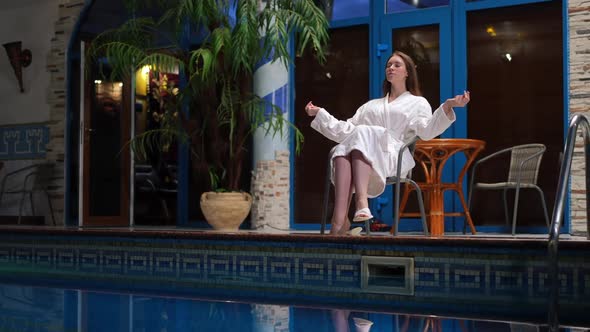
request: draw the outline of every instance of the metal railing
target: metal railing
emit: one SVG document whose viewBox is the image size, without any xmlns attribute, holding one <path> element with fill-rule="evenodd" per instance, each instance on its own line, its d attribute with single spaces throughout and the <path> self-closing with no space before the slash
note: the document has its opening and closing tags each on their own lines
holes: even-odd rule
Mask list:
<svg viewBox="0 0 590 332">
<path fill-rule="evenodd" d="M 558 331 L 559 326 L 558 317 L 558 300 L 560 283 L 558 277 L 558 244 L 561 225 L 563 220 L 564 208 L 566 193 L 570 176 L 571 166 L 577 131 L 580 124 L 583 126 L 584 146 L 585 152 L 585 170 L 586 190 L 590 190 L 590 124 L 588 118 L 583 115 L 574 115 L 570 121 L 568 132 L 565 145 L 563 159 L 559 175 L 555 202 L 549 234 L 548 249 L 549 258 L 548 265 L 549 278 L 551 283 L 550 292 L 548 326 L 550 331 Z M 590 200 L 587 193 L 586 202 L 586 210 L 588 213 L 590 206 Z M 590 223 L 587 219 L 588 240 L 590 238 Z"/>
</svg>

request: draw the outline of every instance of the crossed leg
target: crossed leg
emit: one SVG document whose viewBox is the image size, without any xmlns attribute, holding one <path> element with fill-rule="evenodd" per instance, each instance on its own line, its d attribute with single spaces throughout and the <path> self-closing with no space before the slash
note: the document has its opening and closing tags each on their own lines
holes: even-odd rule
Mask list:
<svg viewBox="0 0 590 332">
<path fill-rule="evenodd" d="M 331 224 L 330 234 L 336 235 L 347 233 L 350 223 L 347 216 L 353 190 L 352 177 L 352 165 L 350 155 L 346 156 L 341 156 L 334 158 L 335 178 L 334 176 L 335 198 L 334 207 Z"/>
<path fill-rule="evenodd" d="M 364 208 L 368 208 L 368 197 L 367 195 L 368 183 L 371 170 L 371 166 L 364 158 L 361 152 L 357 150 L 353 150 L 349 155 L 334 158 L 335 176 L 334 180 L 335 192 L 335 201 L 330 234 L 336 234 L 341 235 L 346 233 L 350 227 L 350 222 L 347 215 L 352 198 L 353 191 L 356 192 L 355 197 L 355 205 L 357 210 Z"/>
<path fill-rule="evenodd" d="M 369 179 L 371 172 L 371 166 L 365 159 L 362 153 L 358 150 L 354 150 L 350 153 L 352 161 L 352 172 L 353 184 L 356 190 L 355 201 L 355 206 L 357 211 L 364 208 L 368 208 L 368 197 L 367 193 L 368 189 Z"/>
</svg>

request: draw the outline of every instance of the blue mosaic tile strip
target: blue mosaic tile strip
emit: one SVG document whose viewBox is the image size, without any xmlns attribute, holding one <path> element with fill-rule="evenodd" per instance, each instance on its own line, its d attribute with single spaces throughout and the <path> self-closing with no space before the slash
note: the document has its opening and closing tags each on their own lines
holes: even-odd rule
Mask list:
<svg viewBox="0 0 590 332">
<path fill-rule="evenodd" d="M 197 280 L 205 279 L 204 270 L 205 272 L 206 257 L 205 253 L 184 251 L 179 254 L 179 278 L 190 280 L 190 279 Z"/>
<path fill-rule="evenodd" d="M 147 250 L 143 250 L 131 251 L 126 253 L 126 259 L 124 263 L 125 270 L 125 274 L 130 275 L 143 276 L 150 275 L 152 266 L 151 261 L 151 253 Z"/>
<path fill-rule="evenodd" d="M 176 253 L 167 249 L 166 251 L 160 251 L 152 253 L 152 265 L 153 269 L 152 274 L 155 276 L 176 276 L 178 269 L 178 258 Z"/>
<path fill-rule="evenodd" d="M 118 274 L 123 274 L 125 270 L 124 265 L 125 254 L 123 251 L 115 250 L 102 250 L 102 258 L 101 265 L 103 273 Z"/>
<path fill-rule="evenodd" d="M 360 268 L 358 262 L 359 261 L 347 259 L 334 259 L 331 266 L 332 270 L 332 281 L 334 286 L 350 288 L 358 287 L 358 282 L 360 279 Z"/>
<path fill-rule="evenodd" d="M 5 271 L 12 269 L 23 271 L 30 270 L 52 274 L 84 276 L 116 280 L 123 278 L 129 280 L 167 281 L 193 284 L 199 287 L 249 287 L 272 290 L 282 289 L 330 292 L 352 296 L 363 292 L 360 287 L 360 255 L 349 248 L 340 253 L 332 248 L 323 253 L 304 246 L 277 251 L 275 246 L 268 247 L 263 243 L 256 247 L 249 243 L 234 247 L 214 242 L 169 245 L 171 243 L 126 241 L 119 238 L 117 242 L 94 240 L 74 240 L 54 242 L 50 239 L 31 238 L 23 241 L 11 238 L 0 241 L 0 264 Z M 524 255 L 515 250 L 509 255 L 462 253 L 438 251 L 434 256 L 423 250 L 414 252 L 414 272 L 415 296 L 423 298 L 436 298 L 447 297 L 451 294 L 458 299 L 475 299 L 484 296 L 491 301 L 510 301 L 517 297 L 532 297 L 544 302 L 548 293 L 548 279 L 545 255 Z M 590 288 L 590 263 L 582 255 L 575 257 L 562 257 L 560 264 L 561 295 L 569 300 L 587 298 Z M 401 252 L 396 249 L 384 253 L 392 257 L 400 256 L 413 257 L 410 252 Z"/>
<path fill-rule="evenodd" d="M 46 154 L 46 145 L 49 141 L 49 128 L 45 125 L 21 125 L 23 126 L 0 127 L 0 160 L 21 159 L 31 159 L 44 158 Z"/>
<path fill-rule="evenodd" d="M 415 274 L 415 289 L 416 293 L 441 292 L 448 286 L 447 283 L 448 275 L 445 274 L 445 263 L 429 262 L 425 262 L 419 259 L 415 259 L 415 266 L 414 270 Z"/>
<path fill-rule="evenodd" d="M 264 280 L 271 283 L 283 284 L 294 284 L 296 275 L 297 267 L 294 260 L 289 257 L 285 257 L 281 256 L 275 257 L 271 256 L 269 257 L 265 257 L 266 266 Z"/>
<path fill-rule="evenodd" d="M 449 287 L 457 291 L 461 291 L 465 293 L 484 293 L 486 288 L 486 283 L 487 277 L 485 264 L 481 263 L 476 263 L 470 264 L 466 263 L 462 264 L 453 264 L 449 271 Z"/>
</svg>

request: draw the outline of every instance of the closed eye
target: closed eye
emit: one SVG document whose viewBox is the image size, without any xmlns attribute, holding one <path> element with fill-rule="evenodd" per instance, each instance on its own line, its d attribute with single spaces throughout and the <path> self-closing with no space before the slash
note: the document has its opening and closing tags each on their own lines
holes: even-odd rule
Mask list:
<svg viewBox="0 0 590 332">
<path fill-rule="evenodd" d="M 403 64 L 399 62 L 394 62 L 392 63 L 387 63 L 387 64 L 386 68 L 390 68 L 392 65 L 396 68 L 399 68 L 403 66 Z"/>
</svg>

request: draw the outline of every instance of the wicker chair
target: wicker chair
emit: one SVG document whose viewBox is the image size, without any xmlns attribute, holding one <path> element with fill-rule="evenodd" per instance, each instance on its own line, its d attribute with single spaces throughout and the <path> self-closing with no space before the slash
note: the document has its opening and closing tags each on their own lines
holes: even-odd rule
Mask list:
<svg viewBox="0 0 590 332">
<path fill-rule="evenodd" d="M 471 209 L 472 196 L 476 190 L 502 190 L 505 216 L 507 225 L 510 224 L 508 211 L 507 190 L 515 189 L 515 195 L 514 208 L 512 218 L 512 235 L 515 235 L 518 206 L 520 189 L 535 189 L 539 194 L 542 205 L 547 226 L 549 227 L 549 219 L 543 191 L 537 185 L 538 174 L 542 158 L 546 148 L 543 144 L 527 144 L 510 147 L 496 152 L 476 162 L 472 169 L 469 191 L 468 204 L 469 209 Z M 474 184 L 477 168 L 484 163 L 505 154 L 510 154 L 510 161 L 508 177 L 505 182 L 489 183 L 483 183 L 479 182 Z M 463 231 L 465 234 L 465 225 Z"/>
</svg>

